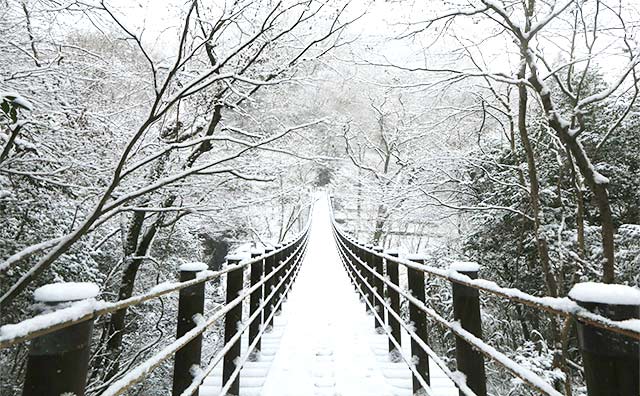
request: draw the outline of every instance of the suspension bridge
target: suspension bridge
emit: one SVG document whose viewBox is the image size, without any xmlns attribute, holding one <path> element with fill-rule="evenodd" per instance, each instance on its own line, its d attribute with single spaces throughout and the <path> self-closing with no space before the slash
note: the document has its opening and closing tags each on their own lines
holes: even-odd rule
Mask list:
<svg viewBox="0 0 640 396">
<path fill-rule="evenodd" d="M 132 394 L 154 369 L 173 360 L 172 390 L 172 395 L 371 395 L 474 395 L 488 395 L 486 363 L 490 361 L 510 373 L 536 394 L 559 396 L 566 393 L 483 339 L 481 293 L 538 309 L 561 318 L 571 318 L 577 325 L 588 396 L 639 395 L 640 296 L 637 289 L 620 285 L 598 285 L 596 294 L 592 284 L 579 284 L 564 298 L 538 297 L 478 278 L 479 266 L 473 263 L 454 263 L 448 268 L 431 266 L 427 257 L 400 254 L 356 241 L 335 222 L 329 198 L 322 194 L 315 204 L 311 219 L 300 234 L 283 244 L 251 251 L 249 256 L 230 256 L 221 271 L 209 271 L 204 265 L 185 265 L 180 268 L 179 281 L 160 284 L 144 293 L 115 303 L 96 300 L 97 289 L 81 284 L 53 284 L 34 296 L 47 310 L 21 322 L 0 327 L 0 349 L 30 342 L 22 395 L 109 395 Z M 99 390 L 86 390 L 94 318 L 171 294 L 179 293 L 176 337 L 153 355 L 105 385 Z M 428 288 L 430 279 L 438 279 L 451 286 L 453 319 L 434 310 L 429 303 Z M 445 327 L 455 338 L 455 363 L 437 353 L 429 344 L 431 326 Z M 225 287 L 225 300 L 210 312 L 205 312 L 205 284 L 220 280 Z M 203 360 L 203 334 L 215 326 L 224 324 L 222 345 Z"/>
</svg>

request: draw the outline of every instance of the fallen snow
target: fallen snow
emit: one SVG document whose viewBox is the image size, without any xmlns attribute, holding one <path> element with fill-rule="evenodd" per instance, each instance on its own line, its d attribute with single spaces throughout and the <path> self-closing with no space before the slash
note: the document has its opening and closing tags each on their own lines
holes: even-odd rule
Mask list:
<svg viewBox="0 0 640 396">
<path fill-rule="evenodd" d="M 363 324 L 373 328 L 373 319 L 366 316 L 364 307 L 353 290 L 340 262 L 330 226 L 327 202 L 319 201 L 314 207 L 313 221 L 307 254 L 286 306 L 288 321 L 276 356 L 260 394 L 265 396 L 308 395 L 323 394 L 340 395 L 393 395 L 394 391 L 377 365 L 375 356 L 368 344 Z M 328 284 L 331 292 L 326 293 Z"/>
<path fill-rule="evenodd" d="M 248 258 L 248 252 L 237 252 L 239 253 L 230 254 L 226 256 L 226 260 L 229 262 L 230 261 L 241 261 Z"/>
<path fill-rule="evenodd" d="M 475 262 L 457 261 L 455 261 L 450 264 L 450 269 L 459 272 L 478 272 L 480 268 L 479 264 Z"/>
<path fill-rule="evenodd" d="M 50 284 L 37 288 L 34 292 L 34 299 L 39 302 L 64 302 L 81 300 L 96 297 L 100 291 L 99 287 L 95 283 L 87 282 L 63 282 Z"/>
<path fill-rule="evenodd" d="M 560 392 L 556 391 L 553 386 L 529 369 L 520 365 L 507 357 L 506 355 L 497 350 L 466 330 L 457 322 L 450 322 L 448 327 L 454 332 L 482 353 L 489 356 L 523 380 L 539 389 L 548 395 L 553 396 L 563 396 Z"/>
<path fill-rule="evenodd" d="M 408 254 L 406 257 L 407 260 L 419 262 L 427 259 L 427 257 L 425 254 L 415 253 L 413 254 Z"/>
<path fill-rule="evenodd" d="M 611 304 L 620 305 L 640 305 L 640 289 L 634 287 L 616 284 L 608 284 L 592 282 L 578 283 L 573 287 L 569 293 L 570 298 L 577 301 L 585 302 Z"/>
<path fill-rule="evenodd" d="M 167 281 L 166 282 L 162 282 L 154 286 L 149 289 L 149 293 L 161 293 L 171 289 L 179 285 L 179 282 L 175 282 Z"/>
<path fill-rule="evenodd" d="M 208 266 L 206 263 L 200 262 L 188 262 L 190 263 L 185 263 L 181 265 L 180 264 L 179 270 L 182 271 L 188 271 L 195 272 L 204 271 L 208 270 Z"/>
<path fill-rule="evenodd" d="M 595 183 L 598 184 L 609 184 L 610 182 L 608 178 L 604 176 L 600 173 L 596 171 L 594 171 L 594 175 L 593 175 Z"/>
<path fill-rule="evenodd" d="M 92 317 L 95 311 L 103 308 L 107 303 L 90 298 L 85 300 L 76 302 L 65 308 L 42 314 L 15 324 L 8 324 L 0 327 L 0 342 L 11 340 L 27 336 L 29 333 L 47 328 L 52 325 L 68 321 L 78 320 Z"/>
<path fill-rule="evenodd" d="M 19 94 L 15 92 L 0 92 L 0 97 L 6 98 L 14 104 L 27 110 L 32 111 L 33 109 L 33 105 L 25 98 Z"/>
</svg>

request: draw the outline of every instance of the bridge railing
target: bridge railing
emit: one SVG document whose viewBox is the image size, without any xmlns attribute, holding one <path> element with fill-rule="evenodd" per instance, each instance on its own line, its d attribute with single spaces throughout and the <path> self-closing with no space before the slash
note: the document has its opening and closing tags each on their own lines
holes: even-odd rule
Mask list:
<svg viewBox="0 0 640 396">
<path fill-rule="evenodd" d="M 397 253 L 359 242 L 338 227 L 333 217 L 334 235 L 342 261 L 357 291 L 361 294 L 369 312 L 373 314 L 376 329 L 387 334 L 389 341 L 389 351 L 398 355 L 412 371 L 414 393 L 422 390 L 429 395 L 429 358 L 434 361 L 459 389 L 461 395 L 487 396 L 484 357 L 491 359 L 508 370 L 541 395 L 559 396 L 563 395 L 544 379 L 483 341 L 479 292 L 486 292 L 508 300 L 528 305 L 560 316 L 573 318 L 577 324 L 589 396 L 621 395 L 638 396 L 638 366 L 640 331 L 640 301 L 637 289 L 619 285 L 614 286 L 616 292 L 631 294 L 622 304 L 595 303 L 591 301 L 574 301 L 568 298 L 537 297 L 516 289 L 499 287 L 496 283 L 477 278 L 479 269 L 476 263 L 457 263 L 447 270 L 427 265 L 423 257 L 410 256 L 408 260 L 399 258 Z M 427 316 L 447 328 L 455 335 L 456 363 L 459 373 L 452 372 L 441 358 L 428 345 Z M 452 286 L 454 321 L 448 320 L 426 304 L 425 291 L 425 275 L 448 280 Z M 402 349 L 401 327 L 410 335 L 411 356 L 406 356 Z M 403 320 L 400 311 L 400 297 L 409 303 L 409 322 Z M 408 289 L 401 288 L 398 266 L 406 267 Z M 600 314 L 610 314 L 611 318 Z"/>
<path fill-rule="evenodd" d="M 102 396 L 120 395 L 141 381 L 154 369 L 175 355 L 172 396 L 187 396 L 196 394 L 207 375 L 222 361 L 223 373 L 221 395 L 239 394 L 239 373 L 245 362 L 255 357 L 260 349 L 261 336 L 273 325 L 274 317 L 279 311 L 296 277 L 307 248 L 310 224 L 310 218 L 303 231 L 292 240 L 261 251 L 253 250 L 250 259 L 242 260 L 240 256 L 229 256 L 223 269 L 216 271 L 206 270 L 205 265 L 184 265 L 180 268 L 179 281 L 160 284 L 146 292 L 118 302 L 97 301 L 93 298 L 71 301 L 46 302 L 47 311 L 24 321 L 0 327 L 0 350 L 27 341 L 31 341 L 22 396 L 71 393 L 80 396 L 85 394 L 93 320 L 99 316 L 137 305 L 179 291 L 177 335 L 175 340 L 104 388 Z M 205 368 L 201 368 L 202 335 L 209 327 L 224 320 L 224 345 L 208 362 Z M 204 284 L 225 277 L 227 300 L 208 317 L 204 317 Z M 248 332 L 248 346 L 241 356 L 242 334 Z M 69 286 L 64 284 L 50 284 L 48 293 L 55 295 L 55 288 Z M 249 307 L 243 311 L 243 303 Z"/>
</svg>

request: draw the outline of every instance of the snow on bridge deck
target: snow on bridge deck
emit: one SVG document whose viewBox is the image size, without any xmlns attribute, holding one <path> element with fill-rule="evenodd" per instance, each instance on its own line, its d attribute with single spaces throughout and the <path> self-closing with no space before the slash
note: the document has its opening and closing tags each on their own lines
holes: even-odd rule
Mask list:
<svg viewBox="0 0 640 396">
<path fill-rule="evenodd" d="M 332 234 L 326 197 L 322 197 L 314 207 L 313 221 L 307 254 L 295 283 L 281 314 L 275 318 L 274 330 L 264 336 L 261 354 L 257 362 L 248 362 L 241 372 L 241 395 L 289 396 L 322 395 L 365 396 L 411 395 L 412 380 L 410 371 L 403 362 L 393 362 L 389 359 L 387 336 L 375 333 L 372 316 L 366 315 L 365 308 L 350 283 L 348 276 L 341 264 Z M 432 394 L 439 396 L 457 396 L 458 392 L 454 385 L 436 365 L 430 364 Z M 218 395 L 221 385 L 221 367 L 217 367 L 200 389 L 200 396 Z M 409 336 L 405 333 L 402 340 L 408 357 Z M 247 344 L 244 338 L 243 347 Z"/>
</svg>

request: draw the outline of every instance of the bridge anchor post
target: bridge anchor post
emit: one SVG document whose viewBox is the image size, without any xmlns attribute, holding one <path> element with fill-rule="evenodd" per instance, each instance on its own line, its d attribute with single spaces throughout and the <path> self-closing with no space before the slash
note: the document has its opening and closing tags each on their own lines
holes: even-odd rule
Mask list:
<svg viewBox="0 0 640 396">
<path fill-rule="evenodd" d="M 67 393 L 79 396 L 84 396 L 88 368 L 93 320 L 89 319 L 36 338 L 31 341 L 27 362 L 26 375 L 22 395 L 27 396 L 60 395 Z M 39 303 L 41 312 L 47 312 L 62 308 L 71 303 L 96 297 L 99 292 L 98 286 L 92 283 L 54 283 L 38 288 L 34 293 L 34 299 Z"/>
<path fill-rule="evenodd" d="M 476 337 L 482 339 L 482 327 L 480 311 L 479 292 L 478 290 L 452 281 L 453 297 L 454 319 L 460 322 L 462 328 L 474 335 Z M 456 361 L 458 370 L 465 374 L 467 385 L 479 396 L 486 396 L 486 377 L 483 354 L 473 349 L 465 340 L 460 337 L 456 336 Z M 467 276 L 472 279 L 477 279 L 479 267 L 476 263 L 459 262 L 451 264 L 451 269 Z M 465 395 L 460 391 L 461 396 Z"/>
<path fill-rule="evenodd" d="M 199 366 L 201 362 L 201 355 L 202 335 L 200 334 L 175 353 L 172 392 L 172 396 L 178 396 L 192 383 L 193 379 L 191 368 L 194 365 Z M 179 290 L 178 314 L 177 323 L 176 338 L 180 338 L 196 326 L 193 317 L 198 314 L 202 315 L 204 311 L 204 300 L 205 282 Z M 180 282 L 185 282 L 195 279 L 198 272 L 209 269 L 207 265 L 203 263 L 189 263 L 181 266 L 179 277 Z M 198 396 L 198 389 L 193 395 Z"/>
<path fill-rule="evenodd" d="M 584 368 L 588 396 L 637 396 L 640 389 L 640 341 L 578 321 L 577 323 L 578 337 Z M 575 285 L 569 293 L 569 297 L 578 303 L 582 307 L 592 312 L 616 321 L 640 318 L 640 292 L 636 289 L 625 285 L 602 284 L 589 282 Z"/>
</svg>

